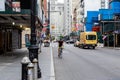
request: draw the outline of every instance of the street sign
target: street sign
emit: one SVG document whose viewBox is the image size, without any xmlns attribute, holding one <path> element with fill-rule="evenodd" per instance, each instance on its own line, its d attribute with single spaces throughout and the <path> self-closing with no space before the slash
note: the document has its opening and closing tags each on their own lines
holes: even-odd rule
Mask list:
<svg viewBox="0 0 120 80">
<path fill-rule="evenodd" d="M 53 25 L 50 27 L 53 29 L 55 29 L 55 26 Z"/>
</svg>

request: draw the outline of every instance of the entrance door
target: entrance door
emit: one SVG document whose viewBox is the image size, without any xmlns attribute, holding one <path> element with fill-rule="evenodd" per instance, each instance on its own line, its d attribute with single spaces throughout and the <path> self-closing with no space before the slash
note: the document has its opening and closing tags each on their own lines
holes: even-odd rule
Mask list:
<svg viewBox="0 0 120 80">
<path fill-rule="evenodd" d="M 118 34 L 117 37 L 117 47 L 120 47 L 120 34 Z"/>
<path fill-rule="evenodd" d="M 6 37 L 7 43 L 6 41 L 7 47 L 7 51 L 11 51 L 12 49 L 12 32 L 11 31 L 7 31 Z"/>
<path fill-rule="evenodd" d="M 1 30 L 0 32 L 0 52 L 4 52 L 3 51 L 3 35 Z M 1 53 L 1 54 L 2 54 L 3 53 Z"/>
</svg>

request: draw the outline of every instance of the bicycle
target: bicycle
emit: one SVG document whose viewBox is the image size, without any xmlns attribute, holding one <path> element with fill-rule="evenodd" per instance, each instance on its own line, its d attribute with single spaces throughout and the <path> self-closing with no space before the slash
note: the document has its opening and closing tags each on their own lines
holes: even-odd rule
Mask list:
<svg viewBox="0 0 120 80">
<path fill-rule="evenodd" d="M 61 47 L 59 47 L 58 50 L 58 57 L 62 59 L 62 52 L 63 48 Z"/>
</svg>

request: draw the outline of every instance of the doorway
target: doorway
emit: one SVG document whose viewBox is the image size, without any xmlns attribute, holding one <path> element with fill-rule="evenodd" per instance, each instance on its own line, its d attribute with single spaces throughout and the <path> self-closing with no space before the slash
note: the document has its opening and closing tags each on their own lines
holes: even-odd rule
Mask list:
<svg viewBox="0 0 120 80">
<path fill-rule="evenodd" d="M 120 47 L 120 34 L 117 34 L 117 41 L 116 39 L 117 43 L 116 41 L 117 45 L 115 46 Z"/>
</svg>

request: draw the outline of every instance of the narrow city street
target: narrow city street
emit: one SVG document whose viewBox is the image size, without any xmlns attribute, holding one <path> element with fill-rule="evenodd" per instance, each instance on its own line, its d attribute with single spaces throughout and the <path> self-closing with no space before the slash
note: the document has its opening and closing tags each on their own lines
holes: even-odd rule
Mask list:
<svg viewBox="0 0 120 80">
<path fill-rule="evenodd" d="M 120 80 L 120 52 L 119 54 L 120 49 L 106 48 L 107 47 L 102 48 L 90 49 L 83 49 L 76 47 L 73 46 L 73 44 L 64 44 L 63 54 L 63 58 L 62 59 L 58 58 L 57 53 L 57 47 L 58 49 L 57 43 L 52 43 L 50 47 L 43 47 L 42 45 L 42 53 L 39 54 L 39 58 L 40 66 L 42 74 L 42 78 L 39 80 L 52 80 L 49 78 L 56 76 L 55 77 L 55 80 Z M 7 55 L 1 55 L 0 58 L 0 80 L 21 80 L 21 62 L 22 58 L 26 55 L 28 56 L 28 52 L 27 48 L 24 48 L 16 50 L 14 54 L 14 50 L 12 55 L 8 53 Z M 52 62 L 51 49 L 53 49 L 53 58 L 54 68 L 55 74 L 54 76 L 52 74 L 51 69 Z"/>
<path fill-rule="evenodd" d="M 54 59 L 55 71 L 56 80 L 120 80 L 120 56 L 119 49 L 107 48 L 96 48 L 95 50 L 93 49 L 83 49 L 76 47 L 75 47 L 71 44 L 64 44 L 63 57 L 64 58 L 60 59 L 57 56 L 57 46 L 54 46 L 58 44 L 54 43 L 53 46 Z"/>
<path fill-rule="evenodd" d="M 0 80 L 120 80 L 120 0 L 0 0 L 0 58 Z M 62 59 L 60 55 L 58 58 L 58 48 L 60 53 L 62 52 L 62 57 Z M 63 53 L 62 50 L 63 42 L 64 44 Z M 91 49 L 85 49 L 88 48 L 93 48 Z"/>
</svg>

